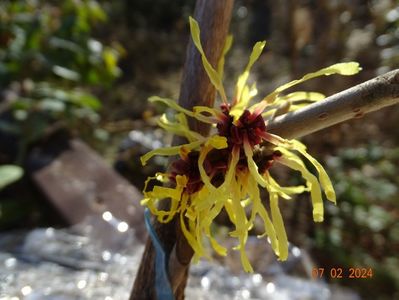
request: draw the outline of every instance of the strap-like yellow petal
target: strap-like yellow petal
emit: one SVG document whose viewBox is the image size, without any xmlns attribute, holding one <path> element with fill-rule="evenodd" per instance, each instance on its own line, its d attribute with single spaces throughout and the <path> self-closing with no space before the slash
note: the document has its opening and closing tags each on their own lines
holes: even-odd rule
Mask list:
<svg viewBox="0 0 399 300">
<path fill-rule="evenodd" d="M 319 181 L 325 192 L 327 199 L 332 202 L 336 204 L 336 194 L 330 179 L 327 173 L 321 164 L 313 157 L 306 151 L 306 146 L 297 140 L 285 140 L 285 146 L 283 147 L 286 147 L 290 149 L 295 150 L 302 154 L 304 156 L 311 162 L 318 172 L 319 176 Z"/>
<path fill-rule="evenodd" d="M 322 222 L 324 218 L 324 209 L 322 200 L 321 189 L 318 181 L 316 177 L 308 171 L 302 161 L 298 156 L 282 147 L 276 147 L 276 150 L 279 150 L 283 155 L 276 161 L 285 165 L 294 170 L 301 172 L 302 176 L 307 182 L 307 184 L 310 189 L 311 197 L 313 208 L 313 217 L 315 222 Z"/>
<path fill-rule="evenodd" d="M 275 102 L 284 101 L 291 101 L 291 102 L 307 100 L 305 101 L 313 101 L 311 102 L 323 100 L 325 97 L 325 95 L 317 92 L 315 92 L 297 91 L 283 96 L 278 96 Z"/>
<path fill-rule="evenodd" d="M 198 118 L 203 118 L 203 122 L 214 124 L 219 120 L 223 118 L 225 118 L 224 117 L 223 113 L 219 110 L 214 108 L 212 108 L 205 106 L 194 106 L 193 109 L 193 111 L 195 118 L 200 119 Z M 211 115 L 212 116 L 207 116 L 203 115 L 203 113 L 207 113 Z"/>
<path fill-rule="evenodd" d="M 213 135 L 207 140 L 205 144 L 208 145 L 209 145 L 216 149 L 224 149 L 228 147 L 227 140 L 227 138 L 223 136 L 215 135 Z"/>
<path fill-rule="evenodd" d="M 359 63 L 355 62 L 348 62 L 346 63 L 339 63 L 322 69 L 316 72 L 310 73 L 307 74 L 300 79 L 292 81 L 277 88 L 273 93 L 279 93 L 293 86 L 316 77 L 323 76 L 323 75 L 328 76 L 335 74 L 346 75 L 353 75 L 357 73 L 361 70 Z"/>
<path fill-rule="evenodd" d="M 244 150 L 247 160 L 247 162 L 250 173 L 253 177 L 258 183 L 260 185 L 263 187 L 266 187 L 267 183 L 260 173 L 259 174 L 257 165 L 253 159 L 253 152 L 248 142 L 244 142 Z"/>
<path fill-rule="evenodd" d="M 200 37 L 200 29 L 198 24 L 196 20 L 189 16 L 190 29 L 192 38 L 195 45 L 198 51 L 200 52 L 203 65 L 206 72 L 211 82 L 219 93 L 223 101 L 223 102 L 227 103 L 227 99 L 222 82 L 221 78 L 216 70 L 212 66 L 209 62 L 205 54 L 201 44 Z"/>
<path fill-rule="evenodd" d="M 318 172 L 319 174 L 319 178 L 321 185 L 323 188 L 325 192 L 327 199 L 332 202 L 336 204 L 336 194 L 330 179 L 327 173 L 321 164 L 313 157 L 306 151 L 306 147 L 301 143 L 297 141 L 294 141 L 294 145 L 302 145 L 302 147 L 298 146 L 294 149 L 301 153 L 304 156 L 311 162 Z"/>
<path fill-rule="evenodd" d="M 200 146 L 203 142 L 204 141 L 196 141 L 194 142 L 178 146 L 167 147 L 163 148 L 155 149 L 147 153 L 140 158 L 141 162 L 143 166 L 146 165 L 147 161 L 156 155 L 169 156 L 178 155 L 180 152 L 180 148 L 183 147 L 190 150 L 194 149 Z"/>
<path fill-rule="evenodd" d="M 236 85 L 235 98 L 235 102 L 239 103 L 243 100 L 241 96 L 249 76 L 250 72 L 250 70 L 254 64 L 261 54 L 265 45 L 266 45 L 266 41 L 261 41 L 263 42 L 257 42 L 254 46 L 247 65 L 244 71 L 239 77 Z"/>
<path fill-rule="evenodd" d="M 249 178 L 248 183 L 248 188 L 250 196 L 253 202 L 252 211 L 249 223 L 253 223 L 258 213 L 264 224 L 265 232 L 263 235 L 258 236 L 259 238 L 265 235 L 269 237 L 271 244 L 272 248 L 278 256 L 279 254 L 278 247 L 278 243 L 276 234 L 275 229 L 267 212 L 261 201 L 260 197 L 260 193 L 257 182 L 253 178 Z"/>
<path fill-rule="evenodd" d="M 160 102 L 165 104 L 176 111 L 181 112 L 189 116 L 194 117 L 194 116 L 193 112 L 184 108 L 178 104 L 175 100 L 167 98 L 165 98 L 157 96 L 152 96 L 147 100 L 150 102 Z"/>
<path fill-rule="evenodd" d="M 185 114 L 181 113 L 180 113 L 176 115 L 176 118 L 177 122 L 173 122 L 168 119 L 164 113 L 158 121 L 158 125 L 170 133 L 181 136 L 185 137 L 188 141 L 192 142 L 196 140 L 200 140 L 205 138 L 204 137 L 198 133 L 189 129 L 188 123 Z"/>
<path fill-rule="evenodd" d="M 220 60 L 219 60 L 217 68 L 218 72 L 220 78 L 223 79 L 224 71 L 225 57 L 232 45 L 233 41 L 233 37 L 232 35 L 228 35 L 226 39 L 225 43 Z"/>
<path fill-rule="evenodd" d="M 269 172 L 266 172 L 264 176 L 267 180 L 270 185 L 272 191 L 276 192 L 279 196 L 285 199 L 291 199 L 290 195 L 295 194 L 300 194 L 304 192 L 305 191 L 309 191 L 307 190 L 309 189 L 302 185 L 298 186 L 292 186 L 284 187 L 279 185 L 270 174 Z"/>
<path fill-rule="evenodd" d="M 278 205 L 278 197 L 276 193 L 270 193 L 270 203 L 273 223 L 277 236 L 279 248 L 279 259 L 283 261 L 287 259 L 288 255 L 288 241 L 282 216 Z"/>
<path fill-rule="evenodd" d="M 237 121 L 242 114 L 245 108 L 246 109 L 251 98 L 257 94 L 256 84 L 251 89 L 246 85 L 250 72 L 250 70 L 262 52 L 264 47 L 266 43 L 265 41 L 261 42 L 257 42 L 254 46 L 247 65 L 243 73 L 239 77 L 236 86 L 234 101 L 230 113 L 230 115 L 234 117 L 234 121 Z"/>
</svg>

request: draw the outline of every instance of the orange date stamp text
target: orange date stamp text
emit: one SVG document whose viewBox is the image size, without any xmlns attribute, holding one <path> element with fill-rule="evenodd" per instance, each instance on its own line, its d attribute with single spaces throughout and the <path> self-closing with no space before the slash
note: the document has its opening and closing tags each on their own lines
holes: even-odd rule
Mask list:
<svg viewBox="0 0 399 300">
<path fill-rule="evenodd" d="M 326 268 L 320 267 L 313 267 L 312 270 L 312 278 L 317 279 L 325 278 L 328 279 L 369 279 L 373 277 L 373 268 L 355 267 L 351 267 L 347 268 L 339 267 Z"/>
</svg>

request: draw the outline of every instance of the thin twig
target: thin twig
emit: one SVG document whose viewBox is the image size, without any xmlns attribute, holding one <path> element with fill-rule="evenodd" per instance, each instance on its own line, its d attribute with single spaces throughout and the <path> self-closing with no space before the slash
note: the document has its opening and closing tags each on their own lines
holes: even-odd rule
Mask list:
<svg viewBox="0 0 399 300">
<path fill-rule="evenodd" d="M 215 67 L 220 58 L 228 31 L 233 5 L 233 0 L 197 0 L 194 14 L 194 18 L 198 21 L 201 29 L 201 39 L 203 48 L 210 63 Z M 174 219 L 170 222 L 166 224 L 161 224 L 154 220 L 153 226 L 163 246 L 166 255 L 170 256 L 169 265 L 169 276 L 176 300 L 184 299 L 184 291 L 187 279 L 189 265 L 193 255 L 193 251 L 187 242 L 180 228 L 180 223 Z M 199 54 L 191 40 L 189 41 L 184 69 L 179 100 L 179 104 L 185 108 L 190 109 L 194 106 L 201 105 L 212 107 L 215 99 L 215 91 L 206 74 Z M 156 299 L 154 287 L 155 270 L 154 267 L 154 247 L 148 238 L 146 245 L 130 298 L 130 300 L 143 299 L 149 300 Z M 191 129 L 205 135 L 209 132 L 209 127 L 197 122 L 190 122 Z M 173 143 L 178 145 L 183 142 L 176 137 Z"/>
<path fill-rule="evenodd" d="M 355 118 L 359 118 L 370 112 L 378 110 L 385 107 L 399 103 L 399 69 L 392 71 L 333 95 L 323 100 L 307 106 L 304 108 L 278 117 L 268 124 L 268 130 L 273 133 L 288 139 L 301 137 L 336 124 Z"/>
</svg>

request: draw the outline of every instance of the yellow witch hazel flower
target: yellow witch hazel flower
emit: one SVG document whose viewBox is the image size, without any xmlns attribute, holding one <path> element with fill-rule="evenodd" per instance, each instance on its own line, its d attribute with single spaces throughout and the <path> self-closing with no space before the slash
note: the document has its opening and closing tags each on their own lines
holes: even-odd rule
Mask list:
<svg viewBox="0 0 399 300">
<path fill-rule="evenodd" d="M 194 107 L 192 111 L 182 108 L 174 100 L 157 97 L 151 97 L 148 101 L 164 103 L 177 112 L 173 121 L 163 115 L 158 124 L 167 131 L 186 138 L 189 142 L 183 145 L 152 150 L 141 158 L 143 165 L 154 155 L 181 156 L 171 166 L 169 173 L 159 173 L 147 180 L 142 202 L 160 222 L 169 222 L 175 217 L 179 218 L 182 231 L 194 252 L 194 259 L 208 255 L 205 250 L 204 243 L 207 239 L 219 255 L 227 255 L 227 250 L 212 235 L 211 227 L 216 216 L 224 209 L 236 229 L 229 234 L 238 240 L 238 244 L 234 249 L 239 250 L 244 271 L 253 272 L 245 250 L 249 230 L 253 228 L 255 219 L 260 218 L 264 225 L 264 234 L 260 237 L 267 236 L 270 240 L 271 246 L 280 260 L 286 260 L 288 255 L 288 241 L 279 207 L 279 199 L 291 199 L 293 195 L 305 192 L 310 192 L 313 208 L 313 217 L 315 222 L 323 221 L 323 209 L 322 190 L 329 201 L 336 203 L 336 197 L 331 181 L 321 164 L 307 152 L 305 145 L 296 140 L 288 140 L 267 132 L 267 121 L 263 118 L 272 118 L 274 113 L 283 105 L 290 104 L 289 110 L 294 110 L 300 107 L 304 101 L 310 102 L 324 99 L 323 94 L 312 92 L 296 92 L 286 95 L 280 95 L 283 91 L 305 81 L 319 76 L 336 74 L 345 75 L 354 75 L 361 69 L 357 62 L 339 63 L 310 74 L 279 87 L 256 104 L 249 106 L 249 101 L 258 94 L 255 85 L 249 86 L 247 82 L 251 68 L 262 52 L 266 42 L 259 42 L 255 44 L 244 72 L 239 76 L 232 101 L 229 103 L 222 83 L 223 57 L 216 71 L 209 62 L 200 43 L 200 30 L 197 22 L 190 17 L 190 26 L 192 38 L 196 47 L 201 54 L 203 65 L 212 83 L 220 96 L 222 103 L 219 109 L 201 106 Z M 279 185 L 272 177 L 268 170 L 276 163 L 300 172 L 305 181 L 305 185 L 285 187 Z M 187 117 L 210 124 L 215 128 L 216 133 L 207 138 L 189 129 Z M 261 200 L 259 186 L 265 188 L 269 195 L 270 209 L 266 209 Z M 318 173 L 317 177 L 305 167 L 304 158 L 313 164 Z M 156 179 L 160 184 L 147 191 L 147 184 Z M 167 209 L 159 209 L 159 204 L 164 201 L 168 201 Z M 227 40 L 224 55 L 231 44 L 231 39 Z M 270 149 L 266 153 L 260 149 Z M 169 181 L 167 186 L 161 185 Z"/>
</svg>

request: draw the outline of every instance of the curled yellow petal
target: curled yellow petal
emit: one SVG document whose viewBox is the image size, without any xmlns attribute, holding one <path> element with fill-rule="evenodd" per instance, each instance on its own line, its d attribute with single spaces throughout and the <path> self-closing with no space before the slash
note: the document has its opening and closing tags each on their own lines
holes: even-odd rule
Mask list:
<svg viewBox="0 0 399 300">
<path fill-rule="evenodd" d="M 279 259 L 282 260 L 286 260 L 288 256 L 288 241 L 282 216 L 278 205 L 278 197 L 276 193 L 270 193 L 270 202 L 273 224 L 277 234 L 279 249 Z"/>
<path fill-rule="evenodd" d="M 296 194 L 300 194 L 304 192 L 309 190 L 308 188 L 302 185 L 298 186 L 294 186 L 284 187 L 279 185 L 270 174 L 269 172 L 266 172 L 264 176 L 267 180 L 269 184 L 271 191 L 275 192 L 281 197 L 285 199 L 291 199 L 290 195 Z"/>
<path fill-rule="evenodd" d="M 205 122 L 213 124 L 217 122 L 219 118 L 220 119 L 225 117 L 224 116 L 223 113 L 219 110 L 205 106 L 194 106 L 193 109 L 193 111 L 195 118 L 200 119 L 200 118 L 204 120 L 202 121 Z M 202 113 L 207 113 L 213 117 L 207 116 L 206 116 Z"/>
<path fill-rule="evenodd" d="M 304 101 L 304 100 L 313 102 L 318 101 L 325 99 L 325 95 L 317 92 L 316 92 L 297 91 L 283 96 L 278 96 L 275 102 L 284 101 L 289 101 L 293 102 L 300 101 Z"/>
<path fill-rule="evenodd" d="M 313 217 L 315 222 L 322 222 L 324 218 L 324 209 L 322 200 L 321 189 L 318 181 L 316 177 L 308 171 L 302 161 L 298 156 L 287 150 L 281 147 L 278 147 L 275 149 L 281 151 L 283 155 L 276 161 L 287 166 L 292 169 L 299 171 L 307 182 L 308 188 L 310 189 L 311 197 L 313 208 Z"/>
<path fill-rule="evenodd" d="M 184 113 L 180 113 L 176 115 L 176 121 L 178 122 L 173 122 L 168 119 L 164 113 L 158 121 L 158 125 L 170 133 L 185 137 L 188 141 L 192 142 L 196 140 L 200 140 L 205 138 L 200 134 L 194 131 L 190 130 L 186 117 Z"/>
<path fill-rule="evenodd" d="M 141 162 L 143 166 L 146 165 L 147 161 L 156 155 L 169 156 L 177 155 L 179 154 L 182 147 L 185 147 L 187 151 L 188 150 L 192 150 L 200 146 L 203 142 L 204 141 L 196 141 L 194 142 L 178 146 L 167 147 L 155 149 L 147 153 L 140 158 Z"/>
<path fill-rule="evenodd" d="M 217 68 L 218 72 L 220 78 L 223 78 L 224 69 L 225 59 L 226 54 L 227 54 L 231 47 L 233 42 L 233 37 L 232 35 L 228 35 L 226 39 L 225 43 L 220 60 L 219 60 Z"/>
<path fill-rule="evenodd" d="M 210 182 L 210 179 L 205 170 L 203 166 L 205 160 L 209 152 L 213 149 L 222 149 L 227 147 L 227 139 L 224 137 L 218 135 L 214 135 L 206 141 L 205 145 L 201 148 L 200 153 L 198 160 L 198 165 L 201 178 L 204 184 L 209 191 L 213 191 L 216 189 L 214 185 Z"/>
<path fill-rule="evenodd" d="M 317 170 L 319 174 L 319 179 L 322 186 L 325 192 L 327 199 L 336 204 L 336 194 L 330 179 L 327 173 L 321 164 L 314 158 L 308 153 L 304 151 L 300 153 L 305 156 L 315 167 Z"/>
<path fill-rule="evenodd" d="M 322 69 L 316 72 L 309 73 L 303 76 L 301 79 L 295 80 L 281 86 L 274 91 L 274 93 L 279 93 L 295 85 L 299 84 L 303 82 L 323 75 L 327 76 L 335 74 L 346 75 L 353 75 L 357 73 L 361 70 L 359 63 L 355 62 L 349 62 L 345 63 L 339 63 Z"/>
<path fill-rule="evenodd" d="M 186 185 L 188 181 L 188 180 L 187 176 L 183 175 L 177 175 L 176 177 L 176 181 L 177 187 L 181 189 L 185 187 L 186 187 Z"/>
<path fill-rule="evenodd" d="M 260 197 L 260 193 L 257 182 L 251 177 L 248 181 L 248 186 L 249 194 L 252 199 L 253 203 L 252 209 L 251 216 L 248 223 L 253 223 L 257 214 L 259 215 L 263 222 L 265 230 L 265 234 L 258 236 L 259 238 L 265 235 L 269 237 L 271 244 L 272 248 L 277 255 L 279 255 L 278 243 L 276 234 L 274 226 L 272 223 L 268 213 L 262 203 Z"/>
<path fill-rule="evenodd" d="M 240 244 L 239 249 L 240 253 L 240 257 L 243 268 L 245 272 L 249 273 L 253 273 L 254 271 L 250 263 L 247 255 L 245 251 L 245 242 L 242 241 Z"/>
<path fill-rule="evenodd" d="M 169 107 L 178 112 L 184 113 L 186 115 L 194 118 L 204 123 L 212 124 L 216 121 L 212 118 L 206 117 L 202 115 L 186 109 L 179 105 L 175 100 L 161 97 L 157 96 L 153 96 L 148 99 L 149 102 L 160 102 L 165 104 Z"/>
<path fill-rule="evenodd" d="M 235 100 L 237 103 L 241 101 L 242 99 L 241 100 L 242 93 L 248 79 L 250 72 L 250 70 L 254 64 L 261 54 L 265 45 L 266 45 L 266 41 L 261 41 L 263 42 L 257 42 L 254 46 L 247 65 L 244 71 L 239 77 L 236 86 L 235 96 Z"/>
<path fill-rule="evenodd" d="M 236 167 L 238 163 L 240 157 L 239 150 L 238 148 L 233 148 L 230 159 L 227 172 L 223 183 L 219 188 L 218 190 L 222 192 L 229 191 L 230 186 L 235 176 L 236 172 Z"/>
<path fill-rule="evenodd" d="M 291 149 L 296 150 L 309 160 L 313 165 L 316 169 L 319 175 L 319 179 L 320 183 L 324 190 L 327 198 L 330 201 L 336 204 L 336 194 L 330 179 L 327 173 L 321 164 L 313 157 L 306 151 L 306 146 L 298 141 L 296 140 L 291 140 Z"/>
<path fill-rule="evenodd" d="M 240 211 L 243 207 L 239 208 L 235 203 L 237 199 L 230 199 L 225 202 L 225 208 L 231 222 L 235 225 L 236 229 L 229 234 L 233 237 L 236 237 L 238 240 L 238 245 L 232 249 L 240 251 L 240 255 L 241 263 L 243 267 L 245 272 L 253 272 L 252 267 L 245 252 L 245 244 L 248 237 L 248 231 L 246 227 L 246 217 L 242 215 Z"/>
<path fill-rule="evenodd" d="M 308 80 L 321 76 L 327 76 L 335 74 L 346 75 L 352 75 L 358 73 L 361 69 L 358 62 L 348 62 L 346 63 L 341 63 L 335 64 L 329 67 L 324 68 L 316 72 L 310 73 L 307 74 L 300 79 L 292 81 L 283 85 L 279 87 L 262 99 L 262 101 L 254 105 L 250 109 L 250 111 L 254 111 L 262 113 L 267 106 L 275 101 L 280 93 L 285 90 L 301 83 Z"/>
<path fill-rule="evenodd" d="M 258 183 L 260 185 L 263 187 L 266 187 L 267 183 L 260 173 L 259 174 L 257 165 L 253 159 L 253 152 L 248 142 L 244 142 L 244 150 L 247 160 L 247 162 L 250 173 L 253 177 Z"/>
<path fill-rule="evenodd" d="M 152 96 L 147 100 L 150 102 L 160 102 L 165 104 L 176 111 L 181 112 L 187 115 L 192 117 L 194 116 L 192 111 L 186 109 L 179 105 L 175 100 L 161 97 L 157 96 Z"/>
<path fill-rule="evenodd" d="M 200 257 L 204 254 L 202 249 L 195 237 L 195 232 L 194 234 L 190 232 L 187 228 L 182 212 L 180 215 L 180 222 L 182 231 L 187 241 L 198 257 Z"/>
<path fill-rule="evenodd" d="M 192 259 L 198 260 L 201 256 L 205 256 L 204 249 L 202 243 L 202 235 L 198 236 L 197 234 L 196 227 L 197 227 L 195 223 L 196 217 L 197 214 L 193 211 L 191 211 L 192 217 L 185 218 L 189 213 L 190 210 L 188 206 L 190 201 L 189 200 L 190 196 L 187 194 L 182 194 L 181 204 L 180 223 L 182 231 L 188 242 L 194 251 L 194 258 Z M 186 221 L 189 225 L 187 228 Z"/>
<path fill-rule="evenodd" d="M 227 140 L 227 138 L 223 136 L 215 135 L 214 135 L 208 139 L 205 144 L 208 145 L 209 145 L 216 149 L 223 149 L 228 147 Z"/>
<path fill-rule="evenodd" d="M 222 256 L 226 256 L 227 254 L 227 249 L 218 243 L 215 238 L 211 235 L 210 228 L 206 228 L 206 233 L 211 243 L 212 248 L 220 255 Z"/>
<path fill-rule="evenodd" d="M 215 219 L 222 209 L 224 205 L 224 203 L 225 202 L 216 200 L 214 206 L 205 213 L 201 221 L 203 227 L 205 232 L 209 239 L 213 248 L 219 255 L 226 256 L 227 254 L 227 249 L 219 244 L 216 240 L 211 234 L 210 226 L 214 219 Z"/>
<path fill-rule="evenodd" d="M 189 17 L 190 28 L 192 39 L 198 51 L 200 52 L 203 65 L 206 72 L 211 82 L 220 94 L 223 102 L 227 103 L 227 99 L 222 82 L 221 78 L 216 70 L 212 66 L 207 59 L 201 44 L 200 37 L 200 29 L 198 24 L 196 20 L 191 17 Z"/>
<path fill-rule="evenodd" d="M 230 219 L 235 226 L 236 227 L 234 231 L 230 232 L 230 235 L 237 238 L 239 242 L 238 246 L 232 248 L 240 251 L 240 256 L 244 271 L 249 272 L 254 272 L 245 251 L 245 246 L 248 236 L 248 222 L 244 208 L 241 205 L 239 196 L 240 194 L 239 188 L 239 184 L 234 179 L 230 189 L 232 193 L 232 199 L 230 199 L 225 203 L 225 207 Z"/>
<path fill-rule="evenodd" d="M 234 117 L 234 123 L 237 121 L 247 107 L 249 102 L 253 97 L 257 95 L 258 92 L 256 87 L 256 83 L 255 83 L 250 87 L 246 85 L 243 88 L 240 99 L 241 99 L 240 102 L 236 102 L 232 108 L 231 109 L 229 114 Z"/>
<path fill-rule="evenodd" d="M 243 73 L 239 77 L 236 85 L 235 96 L 231 111 L 230 110 L 230 115 L 234 117 L 235 122 L 241 115 L 243 111 L 248 105 L 249 100 L 250 100 L 252 95 L 256 95 L 257 91 L 255 86 L 250 90 L 246 85 L 250 72 L 250 70 L 254 64 L 261 54 L 266 43 L 265 40 L 261 42 L 257 42 L 254 46 L 247 65 Z"/>
</svg>

